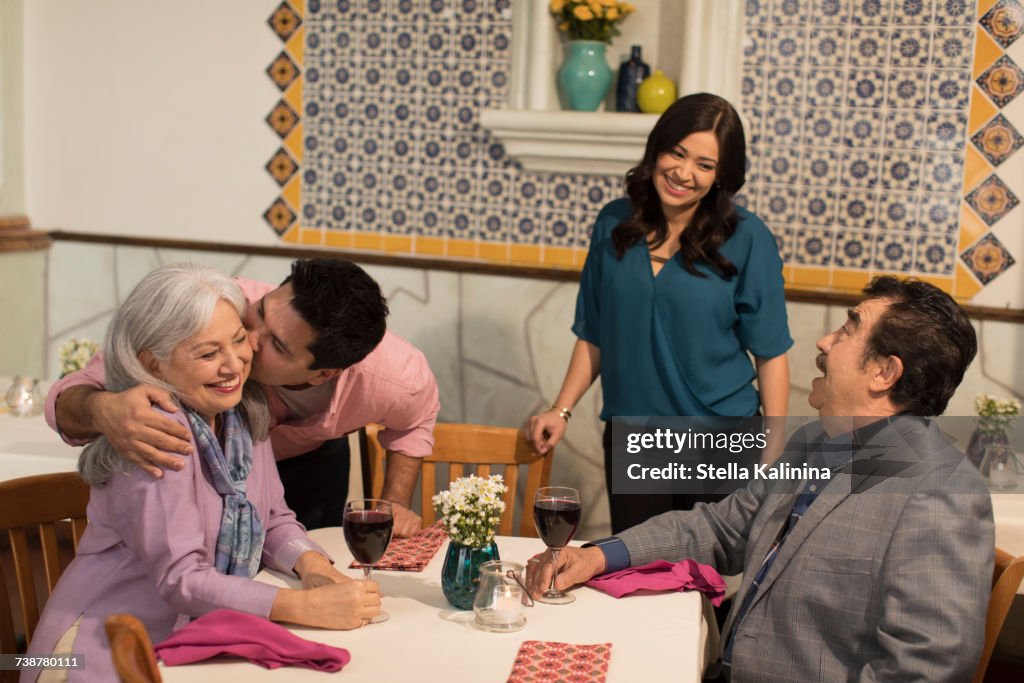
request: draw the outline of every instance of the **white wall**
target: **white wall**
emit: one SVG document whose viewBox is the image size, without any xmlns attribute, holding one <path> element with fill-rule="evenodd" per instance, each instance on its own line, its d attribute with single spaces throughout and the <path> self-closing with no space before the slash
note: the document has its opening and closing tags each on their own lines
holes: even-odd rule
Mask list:
<svg viewBox="0 0 1024 683">
<path fill-rule="evenodd" d="M 24 41 L 26 204 L 34 227 L 242 243 L 275 243 L 276 237 L 260 216 L 279 191 L 263 167 L 280 143 L 263 119 L 279 98 L 280 93 L 258 65 L 269 64 L 282 45 L 266 23 L 278 0 L 136 0 L 30 0 L 24 6 Z"/>
</svg>

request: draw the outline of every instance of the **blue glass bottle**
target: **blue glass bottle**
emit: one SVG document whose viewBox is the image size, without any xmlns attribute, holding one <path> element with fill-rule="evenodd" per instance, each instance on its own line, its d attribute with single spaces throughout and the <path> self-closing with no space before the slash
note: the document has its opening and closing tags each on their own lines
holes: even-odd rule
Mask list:
<svg viewBox="0 0 1024 683">
<path fill-rule="evenodd" d="M 616 110 L 620 112 L 639 112 L 636 97 L 638 88 L 641 82 L 650 75 L 650 67 L 641 60 L 641 46 L 635 44 L 631 49 L 631 55 L 629 59 L 621 64 L 619 73 L 616 94 Z"/>
</svg>

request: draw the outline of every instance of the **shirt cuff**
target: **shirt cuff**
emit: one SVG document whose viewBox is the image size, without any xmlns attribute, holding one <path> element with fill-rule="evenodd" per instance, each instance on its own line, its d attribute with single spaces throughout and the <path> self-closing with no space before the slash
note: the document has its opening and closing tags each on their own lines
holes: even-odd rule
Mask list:
<svg viewBox="0 0 1024 683">
<path fill-rule="evenodd" d="M 602 552 L 605 558 L 606 566 L 603 574 L 607 574 L 625 569 L 631 566 L 631 561 L 629 552 L 627 546 L 618 538 L 613 536 L 584 544 L 582 547 L 598 547 Z"/>
</svg>

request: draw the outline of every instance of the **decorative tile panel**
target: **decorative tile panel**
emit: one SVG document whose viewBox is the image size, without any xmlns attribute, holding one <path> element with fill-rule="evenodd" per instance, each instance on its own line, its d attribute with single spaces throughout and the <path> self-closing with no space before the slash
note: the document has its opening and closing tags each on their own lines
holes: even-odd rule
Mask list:
<svg viewBox="0 0 1024 683">
<path fill-rule="evenodd" d="M 1024 144 L 1017 121 L 1003 111 L 1024 89 L 1024 74 L 1006 49 L 1020 47 L 1022 0 L 987 0 L 981 5 L 963 0 L 747 0 L 741 109 L 748 127 L 748 176 L 739 201 L 762 217 L 777 237 L 789 282 L 803 286 L 854 287 L 880 271 L 920 275 L 969 297 L 994 277 L 978 265 L 979 233 L 1012 212 L 1023 189 L 994 175 Z M 479 111 L 506 103 L 511 62 L 511 3 L 503 0 L 283 0 L 267 20 L 284 47 L 266 70 L 282 97 L 265 120 L 283 142 L 278 150 L 268 150 L 267 170 L 281 187 L 281 195 L 266 212 L 264 219 L 286 241 L 576 268 L 582 263 L 594 217 L 604 203 L 622 194 L 622 178 L 525 173 L 478 124 Z M 1013 261 L 1008 247 L 1002 246 L 1001 269 Z"/>
</svg>

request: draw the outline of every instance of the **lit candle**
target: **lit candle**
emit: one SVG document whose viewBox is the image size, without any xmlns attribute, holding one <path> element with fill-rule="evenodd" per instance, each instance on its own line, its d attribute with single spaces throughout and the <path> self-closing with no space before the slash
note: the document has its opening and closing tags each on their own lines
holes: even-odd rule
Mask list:
<svg viewBox="0 0 1024 683">
<path fill-rule="evenodd" d="M 511 623 L 517 620 L 520 616 L 522 604 L 522 592 L 519 586 L 504 585 L 495 590 L 493 612 L 496 621 Z"/>
</svg>

